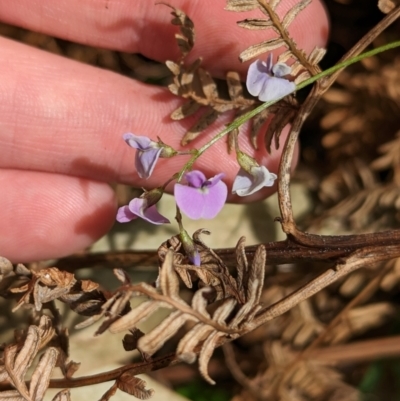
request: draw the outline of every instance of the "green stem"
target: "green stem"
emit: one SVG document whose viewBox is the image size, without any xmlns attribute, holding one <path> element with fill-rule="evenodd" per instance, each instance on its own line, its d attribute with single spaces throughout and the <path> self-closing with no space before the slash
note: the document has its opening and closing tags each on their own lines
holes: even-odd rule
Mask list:
<svg viewBox="0 0 400 401">
<path fill-rule="evenodd" d="M 276 103 L 282 99 L 283 97 L 262 104 L 256 108 L 236 119 L 223 130 L 197 151 L 184 166 L 180 173 L 178 175 L 178 181 L 183 177 L 184 172 L 191 168 L 195 161 L 208 149 L 227 134 L 240 126 L 252 118 L 263 110 Z M 299 90 L 311 84 L 324 77 L 328 76 L 336 71 L 358 62 L 363 59 L 400 46 L 400 41 L 396 41 L 361 54 L 350 59 L 342 62 L 308 79 L 296 86 L 296 90 Z"/>
</svg>

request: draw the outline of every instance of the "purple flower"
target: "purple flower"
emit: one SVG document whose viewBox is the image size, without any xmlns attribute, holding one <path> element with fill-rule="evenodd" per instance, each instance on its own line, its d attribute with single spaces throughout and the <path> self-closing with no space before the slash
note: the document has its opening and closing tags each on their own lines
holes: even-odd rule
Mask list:
<svg viewBox="0 0 400 401">
<path fill-rule="evenodd" d="M 246 83 L 247 88 L 250 94 L 258 97 L 259 100 L 265 102 L 275 100 L 283 97 L 295 91 L 296 87 L 295 83 L 288 80 L 282 77 L 291 73 L 291 67 L 283 63 L 278 63 L 273 66 L 273 58 L 272 53 L 270 53 L 266 62 L 259 60 L 256 61 L 249 66 Z"/>
<path fill-rule="evenodd" d="M 187 185 L 184 185 L 177 183 L 174 188 L 174 194 L 178 207 L 190 218 L 195 220 L 200 218 L 211 219 L 215 217 L 220 211 L 225 203 L 227 196 L 227 185 L 221 180 L 225 173 L 218 174 L 210 179 L 206 179 L 205 175 L 200 171 L 195 170 L 185 174 Z"/>
<path fill-rule="evenodd" d="M 128 205 L 123 206 L 119 208 L 117 213 L 116 220 L 121 223 L 125 223 L 133 220 L 139 217 L 153 224 L 159 225 L 166 223 L 170 223 L 170 221 L 159 213 L 156 208 L 155 204 L 160 200 L 163 193 L 158 187 L 152 191 L 146 192 L 139 198 L 135 198 L 130 201 Z"/>
<path fill-rule="evenodd" d="M 278 175 L 270 172 L 265 166 L 259 166 L 257 167 L 250 167 L 250 174 L 242 168 L 239 171 L 235 179 L 233 184 L 232 193 L 236 194 L 241 197 L 251 195 L 259 190 L 264 187 L 269 187 L 273 185 Z"/>
<path fill-rule="evenodd" d="M 161 141 L 156 142 L 145 136 L 138 136 L 131 133 L 125 133 L 123 138 L 127 144 L 133 148 L 137 149 L 135 160 L 135 167 L 140 178 L 148 178 L 150 177 L 159 158 L 160 157 L 171 157 L 177 154 L 175 150 Z"/>
<path fill-rule="evenodd" d="M 278 176 L 274 173 L 270 173 L 268 169 L 264 166 L 260 166 L 253 158 L 239 150 L 237 150 L 237 160 L 241 168 L 240 169 L 234 181 L 232 189 L 232 193 L 236 194 L 239 196 L 247 196 L 252 194 L 264 187 L 271 187 Z"/>
</svg>

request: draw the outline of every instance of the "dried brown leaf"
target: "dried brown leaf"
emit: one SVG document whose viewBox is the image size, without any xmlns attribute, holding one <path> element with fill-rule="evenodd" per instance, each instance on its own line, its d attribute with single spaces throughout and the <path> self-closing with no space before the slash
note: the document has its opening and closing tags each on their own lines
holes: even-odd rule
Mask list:
<svg viewBox="0 0 400 401">
<path fill-rule="evenodd" d="M 1 391 L 0 394 L 0 401 L 27 401 L 27 399 L 21 396 L 18 391 L 14 390 L 8 390 L 6 391 Z M 28 401 L 30 401 L 29 398 Z"/>
<path fill-rule="evenodd" d="M 126 334 L 122 340 L 124 349 L 127 351 L 131 351 L 137 349 L 137 343 L 138 341 L 144 334 L 140 329 L 136 328 L 132 329 L 130 329 L 130 334 Z"/>
<path fill-rule="evenodd" d="M 259 5 L 257 0 L 227 0 L 227 3 L 224 9 L 228 11 L 233 11 L 237 12 L 250 11 L 254 9 L 258 8 Z"/>
<path fill-rule="evenodd" d="M 155 328 L 144 336 L 138 340 L 138 348 L 143 352 L 149 355 L 153 355 L 156 351 L 162 347 L 166 341 L 172 337 L 183 325 L 187 321 L 193 321 L 198 320 L 190 315 L 184 314 L 178 310 L 173 312 L 165 319 Z"/>
<path fill-rule="evenodd" d="M 239 58 L 241 62 L 244 62 L 259 55 L 263 53 L 270 52 L 286 44 L 283 39 L 279 38 L 274 38 L 251 46 L 239 54 Z"/>
<path fill-rule="evenodd" d="M 274 29 L 276 32 L 276 29 L 271 20 L 261 19 L 246 19 L 244 20 L 236 22 L 238 23 L 236 24 L 242 28 L 253 30 L 265 29 L 270 28 Z"/>
<path fill-rule="evenodd" d="M 175 266 L 175 270 L 187 288 L 192 288 L 193 286 L 191 275 L 189 270 L 183 267 L 177 266 Z"/>
<path fill-rule="evenodd" d="M 30 326 L 22 349 L 17 354 L 17 346 L 13 345 L 5 348 L 4 353 L 4 362 L 7 372 L 11 379 L 12 383 L 21 394 L 21 395 L 29 397 L 27 388 L 24 380 L 26 373 L 37 353 L 39 349 L 40 343 L 39 329 L 35 326 Z"/>
<path fill-rule="evenodd" d="M 59 352 L 56 348 L 52 347 L 46 350 L 35 369 L 30 382 L 30 387 L 29 392 L 32 400 L 37 401 L 41 401 L 47 389 L 49 384 L 52 371 L 56 364 Z"/>
<path fill-rule="evenodd" d="M 179 298 L 179 280 L 177 275 L 173 267 L 173 262 L 174 252 L 171 250 L 169 250 L 166 255 L 162 266 L 160 270 L 159 281 L 160 288 L 162 292 L 162 294 L 168 296 L 172 298 Z"/>
<path fill-rule="evenodd" d="M 206 317 L 209 318 L 210 316 L 206 309 L 208 302 L 204 295 L 208 294 L 212 292 L 212 288 L 208 287 L 204 287 L 196 292 L 193 297 L 192 300 L 192 308 Z"/>
<path fill-rule="evenodd" d="M 3 257 L 0 257 L 0 278 L 1 280 L 4 276 L 8 276 L 8 275 L 13 272 L 13 264 L 7 259 Z"/>
<path fill-rule="evenodd" d="M 253 261 L 249 273 L 246 289 L 246 302 L 252 303 L 252 306 L 259 303 L 264 283 L 265 272 L 266 258 L 266 251 L 264 246 L 261 245 L 257 247 Z"/>
<path fill-rule="evenodd" d="M 187 363 L 191 364 L 195 362 L 197 358 L 194 348 L 203 341 L 204 341 L 211 332 L 215 331 L 213 327 L 199 323 L 198 323 L 189 331 L 185 335 L 179 342 L 177 349 L 177 354 L 181 360 Z"/>
<path fill-rule="evenodd" d="M 209 383 L 213 385 L 217 383 L 209 376 L 208 371 L 208 364 L 211 358 L 219 338 L 225 336 L 225 334 L 220 332 L 214 332 L 206 339 L 201 349 L 199 357 L 199 371 L 203 378 Z"/>
<path fill-rule="evenodd" d="M 178 108 L 170 115 L 171 119 L 176 120 L 180 120 L 192 115 L 200 109 L 201 105 L 194 100 L 190 100 L 186 102 L 183 105 Z"/>
<path fill-rule="evenodd" d="M 371 168 L 378 171 L 392 168 L 395 166 L 400 166 L 400 132 L 398 132 L 395 140 L 386 143 L 379 147 L 379 152 L 383 154 L 382 156 L 374 160 L 371 164 Z"/>
<path fill-rule="evenodd" d="M 243 97 L 243 88 L 241 83 L 240 76 L 237 72 L 233 71 L 229 71 L 226 75 L 226 78 L 228 87 L 229 95 L 232 100 L 236 100 L 244 98 Z"/>
<path fill-rule="evenodd" d="M 214 80 L 208 72 L 202 68 L 198 68 L 198 76 L 200 80 L 202 89 L 204 94 L 209 101 L 214 101 L 212 100 L 218 99 L 219 95 L 218 93 L 217 86 Z"/>
<path fill-rule="evenodd" d="M 9 377 L 9 379 L 12 384 L 17 390 L 26 400 L 30 400 L 29 393 L 25 383 L 24 378 L 25 374 L 31 363 L 38 349 L 38 340 L 36 335 L 36 340 L 34 344 L 31 339 L 30 344 L 24 345 L 23 349 L 25 354 L 30 350 L 30 355 L 27 355 L 28 359 L 25 363 L 17 365 L 15 364 L 15 360 L 17 353 L 17 347 L 15 346 L 6 347 L 4 351 L 4 365 Z M 31 332 L 28 331 L 28 335 L 35 336 L 34 329 L 31 329 Z"/>
<path fill-rule="evenodd" d="M 38 278 L 44 285 L 49 286 L 54 286 L 66 288 L 71 288 L 74 283 L 76 282 L 75 278 L 73 274 L 65 271 L 60 271 L 57 267 L 48 268 L 42 269 L 36 272 L 31 273 Z"/>
<path fill-rule="evenodd" d="M 114 274 L 117 278 L 123 285 L 127 285 L 131 284 L 131 281 L 129 275 L 123 269 L 117 268 L 112 270 Z M 98 288 L 94 286 L 93 290 Z M 94 284 L 96 284 L 95 282 Z"/>
<path fill-rule="evenodd" d="M 165 63 L 169 70 L 176 76 L 178 76 L 181 72 L 181 66 L 173 61 L 167 60 Z"/>
<path fill-rule="evenodd" d="M 327 50 L 323 48 L 321 48 L 315 47 L 312 51 L 308 57 L 308 61 L 313 65 L 317 65 L 322 59 L 326 53 Z"/>
<path fill-rule="evenodd" d="M 145 381 L 134 376 L 134 374 L 129 371 L 127 371 L 120 376 L 116 382 L 119 389 L 124 392 L 134 396 L 139 399 L 146 400 L 152 397 L 155 391 L 151 389 L 146 389 L 146 383 Z"/>
<path fill-rule="evenodd" d="M 303 71 L 295 78 L 294 83 L 297 85 L 309 78 L 311 77 L 310 73 L 307 71 Z"/>
<path fill-rule="evenodd" d="M 273 108 L 269 107 L 256 115 L 252 120 L 252 125 L 251 132 L 250 136 L 252 145 L 255 149 L 258 149 L 258 142 L 257 144 L 259 132 L 261 128 L 265 123 L 270 116 L 272 112 Z"/>
<path fill-rule="evenodd" d="M 293 52 L 292 54 L 291 50 L 286 50 L 278 56 L 277 63 L 286 63 L 292 56 L 293 58 Z"/>
<path fill-rule="evenodd" d="M 311 3 L 311 0 L 303 0 L 298 3 L 295 4 L 285 15 L 285 16 L 282 21 L 282 25 L 286 30 L 288 29 L 290 25 L 298 14 Z"/>
<path fill-rule="evenodd" d="M 52 401 L 71 401 L 70 392 L 68 389 L 64 389 L 59 392 L 53 397 Z"/>
<path fill-rule="evenodd" d="M 280 4 L 281 0 L 269 0 L 269 5 L 274 11 L 279 4 Z"/>
<path fill-rule="evenodd" d="M 198 137 L 198 135 L 214 122 L 218 117 L 219 113 L 215 110 L 210 107 L 189 130 L 184 136 L 181 142 L 182 145 L 185 146 Z"/>
<path fill-rule="evenodd" d="M 246 254 L 245 249 L 245 245 L 246 239 L 243 235 L 239 240 L 237 244 L 235 249 L 237 265 L 237 275 L 236 279 L 238 290 L 239 291 L 244 293 L 244 283 L 247 279 L 248 271 L 248 263 Z"/>
<path fill-rule="evenodd" d="M 296 60 L 291 66 L 291 75 L 294 76 L 298 75 L 298 74 L 304 70 L 304 67 L 302 63 L 298 60 Z"/>
<path fill-rule="evenodd" d="M 279 147 L 279 139 L 282 131 L 285 126 L 290 123 L 296 114 L 296 110 L 292 109 L 288 109 L 285 113 L 283 112 L 277 113 L 272 120 L 267 129 L 264 138 L 265 145 L 269 153 L 271 153 L 271 146 L 273 138 L 275 138 L 275 148 L 278 149 Z"/>
<path fill-rule="evenodd" d="M 181 10 L 174 7 L 166 3 L 161 2 L 157 4 L 163 4 L 174 10 L 170 13 L 175 17 L 170 21 L 174 25 L 179 26 L 181 34 L 176 34 L 175 37 L 177 41 L 178 46 L 182 54 L 182 57 L 184 57 L 190 52 L 193 47 L 195 40 L 195 34 L 194 25 L 190 18 Z"/>
<path fill-rule="evenodd" d="M 215 321 L 222 326 L 226 325 L 225 324 L 225 321 L 229 316 L 233 310 L 237 303 L 237 301 L 233 298 L 231 298 L 224 301 L 223 304 L 218 307 L 213 314 L 213 320 Z"/>
<path fill-rule="evenodd" d="M 141 303 L 141 304 L 119 319 L 112 323 L 109 329 L 111 333 L 116 333 L 134 328 L 136 325 L 145 320 L 158 309 L 161 307 L 168 307 L 167 303 L 164 305 L 160 302 L 156 302 L 152 300 Z"/>
</svg>

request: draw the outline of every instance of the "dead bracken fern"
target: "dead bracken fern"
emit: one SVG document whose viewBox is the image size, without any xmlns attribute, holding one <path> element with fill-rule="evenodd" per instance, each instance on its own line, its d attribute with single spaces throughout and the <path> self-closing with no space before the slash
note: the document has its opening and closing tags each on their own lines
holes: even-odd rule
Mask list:
<svg viewBox="0 0 400 401">
<path fill-rule="evenodd" d="M 360 399 L 356 385 L 362 379 L 344 374 L 343 364 L 359 364 L 353 376 L 366 370 L 366 361 L 400 353 L 398 336 L 376 338 L 376 333 L 387 333 L 398 314 L 398 297 L 400 285 L 399 177 L 399 59 L 386 60 L 383 56 L 364 63 L 365 71 L 358 69 L 342 73 L 335 88 L 326 92 L 331 84 L 329 77 L 315 87 L 302 106 L 289 97 L 253 120 L 253 143 L 266 119 L 274 115 L 266 139 L 267 148 L 285 124 L 292 121 L 293 126 L 283 152 L 279 180 L 280 221 L 286 240 L 247 247 L 242 237 L 234 249 L 210 249 L 200 236 L 209 232 L 203 229 L 195 232 L 192 239 L 201 260 L 201 266 L 191 264 L 179 236 L 174 236 L 161 245 L 157 254 L 144 252 L 109 252 L 105 254 L 79 254 L 55 263 L 56 267 L 13 265 L 4 258 L 0 258 L 0 296 L 12 302 L 10 310 L 27 310 L 31 321 L 0 349 L 0 400 L 42 400 L 48 387 L 63 389 L 52 400 L 70 400 L 69 388 L 112 381 L 101 401 L 112 399 L 118 389 L 140 399 L 149 399 L 153 393 L 137 375 L 185 362 L 192 363 L 198 360 L 200 375 L 211 384 L 225 373 L 225 364 L 241 387 L 232 398 L 236 401 L 331 401 Z M 195 43 L 194 25 L 185 13 L 173 8 L 174 22 L 182 30 L 177 39 L 183 57 L 175 63 L 167 63 L 174 74 L 173 92 L 188 101 L 174 115 L 178 120 L 206 108 L 205 114 L 183 141 L 191 141 L 222 112 L 232 110 L 238 115 L 259 103 L 247 97 L 237 73 L 228 73 L 226 97 L 219 83 L 202 69 L 199 60 L 186 68 L 183 62 Z M 317 63 L 324 52 L 317 48 L 308 56 L 298 49 L 288 34 L 289 25 L 310 2 L 300 0 L 282 17 L 278 15 L 279 1 L 230 0 L 226 6 L 234 11 L 259 10 L 269 19 L 247 19 L 238 24 L 246 29 L 268 29 L 274 36 L 242 53 L 243 59 L 283 46 L 279 62 L 292 59 L 297 82 L 319 71 Z M 97 323 L 95 335 L 126 332 L 122 346 L 127 351 L 139 350 L 139 359 L 114 370 L 90 376 L 75 377 L 79 364 L 69 360 L 68 333 L 57 306 L 60 302 L 84 319 L 76 327 L 83 328 Z M 303 122 L 321 96 L 324 115 L 321 125 L 326 134 L 322 141 L 327 160 L 313 166 L 313 212 L 301 224 L 307 231 L 300 230 L 293 219 L 289 189 L 291 150 Z M 79 279 L 72 271 L 95 265 L 112 267 L 121 285 L 113 291 L 104 290 L 96 281 Z M 358 53 L 400 14 L 398 1 L 380 0 L 380 8 L 389 15 L 344 58 Z M 133 284 L 126 269 L 144 265 L 143 255 L 157 261 L 158 277 L 154 283 Z M 151 329 L 142 331 L 142 324 L 163 308 L 171 313 Z M 209 363 L 215 349 L 223 346 L 225 358 L 214 355 L 215 365 Z M 56 368 L 62 372 L 63 379 L 49 378 Z"/>
<path fill-rule="evenodd" d="M 275 37 L 250 47 L 241 53 L 239 57 L 241 61 L 246 61 L 250 59 L 282 47 L 287 49 L 278 58 L 278 62 L 285 62 L 291 59 L 295 60 L 292 66 L 292 75 L 297 76 L 295 82 L 299 83 L 320 71 L 318 64 L 325 54 L 326 50 L 321 48 L 315 47 L 311 54 L 307 56 L 304 51 L 298 48 L 296 43 L 287 30 L 298 14 L 310 4 L 311 0 L 303 0 L 298 2 L 294 2 L 293 6 L 288 10 L 282 18 L 278 15 L 277 10 L 282 0 L 274 0 L 270 1 L 262 0 L 228 0 L 225 10 L 240 12 L 258 9 L 269 18 L 251 19 L 246 19 L 237 23 L 240 27 L 248 29 L 269 29 L 273 31 Z"/>
<path fill-rule="evenodd" d="M 183 145 L 187 145 L 216 120 L 220 114 L 230 111 L 235 111 L 235 116 L 239 116 L 260 104 L 257 100 L 250 98 L 243 87 L 238 73 L 232 70 L 227 73 L 225 82 L 215 80 L 208 71 L 201 67 L 201 59 L 196 60 L 188 66 L 185 65 L 185 58 L 194 46 L 195 36 L 193 23 L 183 11 L 173 8 L 172 15 L 174 16 L 172 23 L 180 27 L 180 34 L 176 34 L 177 43 L 181 53 L 181 59 L 177 62 L 167 61 L 166 65 L 174 75 L 174 82 L 168 86 L 170 91 L 174 94 L 188 100 L 171 114 L 172 120 L 180 120 L 195 114 L 202 108 L 204 109 L 194 125 L 190 128 L 181 141 Z M 257 148 L 257 138 L 260 130 L 269 118 L 271 120 L 265 135 L 265 140 L 269 151 L 274 133 L 276 133 L 276 147 L 278 147 L 280 131 L 290 122 L 297 110 L 297 103 L 294 98 L 290 97 L 259 113 L 252 121 L 251 138 L 253 146 Z"/>
<path fill-rule="evenodd" d="M 257 102 L 252 99 L 244 97 L 244 93 L 239 74 L 232 71 L 227 73 L 226 81 L 227 87 L 224 91 L 218 88 L 217 82 L 212 77 L 208 71 L 201 67 L 202 59 L 197 59 L 191 65 L 186 66 L 184 62 L 187 55 L 193 48 L 195 40 L 194 24 L 184 12 L 171 6 L 173 18 L 172 23 L 180 28 L 180 34 L 176 34 L 176 38 L 178 46 L 181 52 L 181 59 L 177 62 L 167 61 L 166 65 L 170 69 L 174 76 L 174 82 L 168 86 L 172 93 L 187 100 L 184 104 L 174 111 L 171 115 L 172 120 L 180 120 L 190 116 L 199 111 L 202 106 L 206 109 L 197 121 L 188 131 L 182 139 L 182 144 L 185 145 L 189 143 L 216 120 L 219 115 L 227 111 L 236 110 L 240 112 L 245 112 Z"/>
</svg>

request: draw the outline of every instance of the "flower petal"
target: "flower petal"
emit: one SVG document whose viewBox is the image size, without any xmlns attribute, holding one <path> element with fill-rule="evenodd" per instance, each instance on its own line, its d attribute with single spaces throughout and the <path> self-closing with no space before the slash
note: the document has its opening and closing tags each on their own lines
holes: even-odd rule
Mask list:
<svg viewBox="0 0 400 401">
<path fill-rule="evenodd" d="M 294 83 L 282 78 L 271 77 L 267 80 L 264 80 L 263 86 L 258 96 L 259 100 L 265 102 L 275 100 L 283 97 L 295 91 L 296 87 Z"/>
<path fill-rule="evenodd" d="M 190 218 L 195 220 L 200 218 L 211 219 L 215 217 L 220 211 L 224 205 L 227 197 L 227 188 L 225 182 L 219 181 L 212 187 L 200 189 L 201 188 L 195 188 L 180 184 L 176 184 L 174 188 L 174 195 L 178 206 L 182 211 L 185 214 Z"/>
<path fill-rule="evenodd" d="M 138 150 L 135 157 L 135 166 L 138 174 L 140 178 L 144 178 L 146 179 L 150 177 L 154 169 L 157 162 L 162 151 L 162 148 L 151 148 L 145 151 Z"/>
<path fill-rule="evenodd" d="M 129 209 L 132 213 L 153 224 L 159 225 L 166 223 L 170 223 L 170 221 L 159 213 L 154 205 L 147 207 L 147 200 L 144 198 L 135 198 L 130 201 L 129 205 Z"/>
<path fill-rule="evenodd" d="M 123 138 L 126 143 L 133 148 L 141 150 L 145 150 L 151 147 L 152 143 L 156 143 L 149 138 L 145 136 L 138 136 L 134 134 L 130 133 L 127 133 L 123 135 Z"/>
<path fill-rule="evenodd" d="M 265 63 L 260 60 L 257 60 L 249 66 L 246 81 L 246 86 L 249 93 L 253 96 L 258 96 L 264 85 L 266 80 L 270 78 L 269 74 L 267 73 L 267 69 Z"/>
<path fill-rule="evenodd" d="M 232 189 L 232 193 L 241 196 L 248 196 L 247 192 L 248 190 L 251 186 L 253 182 L 254 177 L 250 174 L 246 172 L 243 168 L 240 168 L 240 169 L 235 178 Z"/>
<path fill-rule="evenodd" d="M 117 213 L 116 220 L 121 223 L 124 223 L 129 222 L 137 218 L 138 216 L 131 212 L 129 208 L 130 207 L 126 205 L 119 208 Z"/>
<path fill-rule="evenodd" d="M 221 181 L 221 180 L 225 175 L 225 173 L 220 173 L 205 181 L 204 185 L 203 183 L 203 189 L 204 187 L 211 188 L 217 184 L 217 183 Z"/>
<path fill-rule="evenodd" d="M 185 174 L 185 178 L 189 186 L 196 188 L 201 188 L 205 182 L 206 181 L 206 177 L 205 176 L 201 171 L 197 170 L 192 171 Z"/>
<path fill-rule="evenodd" d="M 269 187 L 273 185 L 277 177 L 276 174 L 272 173 L 264 166 L 257 167 L 253 167 L 251 170 L 251 174 L 242 169 L 240 169 L 235 179 L 232 190 L 232 193 L 235 193 L 239 196 L 248 196 L 256 192 L 264 187 Z"/>
<path fill-rule="evenodd" d="M 157 210 L 155 205 L 154 205 L 152 206 L 151 206 L 143 212 L 142 218 L 147 221 L 153 224 L 158 225 L 164 224 L 166 223 L 170 223 L 169 219 L 166 218 L 160 214 Z"/>
<path fill-rule="evenodd" d="M 285 76 L 291 73 L 292 68 L 286 64 L 284 63 L 276 63 L 272 68 L 272 72 L 274 76 L 280 78 Z"/>
</svg>

